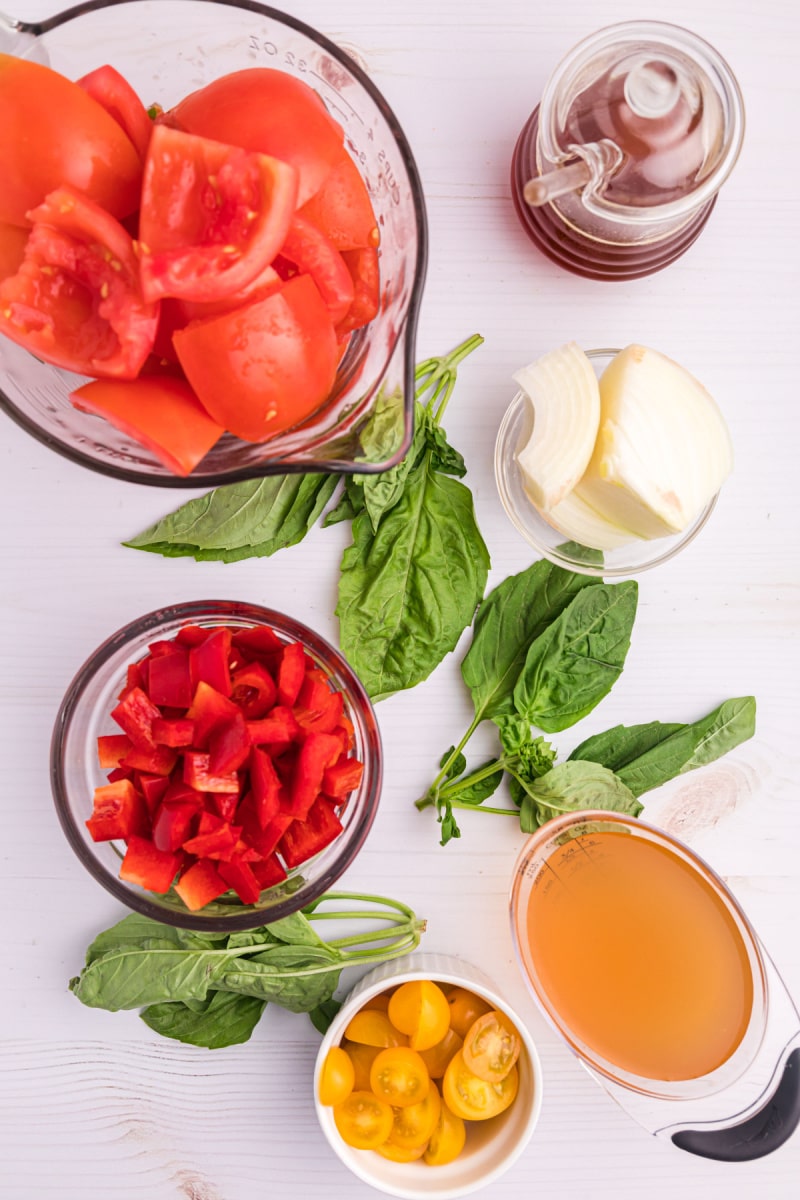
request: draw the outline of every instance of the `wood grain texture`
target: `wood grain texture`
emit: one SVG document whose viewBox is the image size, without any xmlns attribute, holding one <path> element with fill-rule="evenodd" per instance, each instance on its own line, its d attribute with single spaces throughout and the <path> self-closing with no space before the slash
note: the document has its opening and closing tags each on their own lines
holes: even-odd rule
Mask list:
<svg viewBox="0 0 800 1200">
<path fill-rule="evenodd" d="M 799 270 L 796 139 L 800 13 L 794 0 L 766 0 L 756 8 L 739 0 L 614 0 L 603 5 L 577 0 L 537 8 L 525 0 L 336 0 L 301 0 L 285 7 L 350 49 L 394 107 L 417 157 L 430 214 L 431 254 L 418 341 L 419 357 L 441 352 L 477 329 L 487 342 L 464 366 L 445 424 L 466 459 L 480 523 L 493 558 L 490 586 L 530 563 L 531 553 L 505 518 L 494 487 L 492 460 L 495 431 L 514 390 L 510 372 L 547 349 L 573 338 L 586 347 L 644 341 L 685 363 L 720 400 L 735 439 L 736 469 L 706 530 L 678 559 L 640 578 L 640 611 L 625 675 L 596 713 L 555 740 L 564 753 L 589 734 L 621 721 L 695 719 L 729 696 L 754 693 L 759 704 L 757 737 L 726 760 L 645 797 L 645 816 L 687 840 L 730 882 L 795 995 L 800 997 L 800 830 L 798 724 L 800 585 L 796 459 L 800 433 L 796 380 Z M 0 422 L 0 739 L 2 746 L 0 881 L 4 944 L 0 1016 L 0 1199 L 15 1200 L 262 1200 L 286 1194 L 342 1200 L 374 1195 L 339 1164 L 316 1127 L 310 1085 L 318 1037 L 306 1019 L 270 1010 L 248 1046 L 207 1053 L 156 1039 L 132 1013 L 109 1014 L 82 1008 L 66 989 L 93 935 L 123 914 L 72 856 L 54 816 L 48 781 L 48 746 L 55 710 L 74 672 L 101 640 L 127 621 L 166 602 L 219 596 L 255 601 L 286 610 L 335 641 L 335 577 L 347 530 L 315 530 L 303 544 L 272 559 L 222 566 L 136 554 L 119 544 L 180 502 L 178 496 L 98 477 L 54 455 L 4 418 Z M 507 173 L 514 141 L 554 64 L 574 43 L 599 25 L 632 18 L 664 19 L 696 29 L 729 59 L 744 90 L 749 120 L 743 154 L 702 237 L 684 258 L 661 274 L 627 285 L 576 280 L 536 254 L 515 222 Z M 457 672 L 463 646 L 424 684 L 379 706 L 387 781 L 375 826 L 346 883 L 401 897 L 429 919 L 425 948 L 459 954 L 481 965 L 527 1021 L 542 1051 L 546 1090 L 541 1122 L 527 1153 L 490 1192 L 501 1200 L 557 1195 L 562 1200 L 797 1200 L 800 1135 L 766 1160 L 734 1167 L 691 1158 L 644 1134 L 586 1075 L 538 1014 L 516 968 L 506 912 L 510 873 L 524 839 L 512 821 L 465 815 L 460 842 L 440 849 L 434 818 L 413 809 L 441 755 L 469 723 L 469 705 Z M 55 0 L 16 0 L 15 15 L 31 18 L 54 12 Z M 490 746 L 489 732 L 479 732 L 474 757 Z"/>
</svg>

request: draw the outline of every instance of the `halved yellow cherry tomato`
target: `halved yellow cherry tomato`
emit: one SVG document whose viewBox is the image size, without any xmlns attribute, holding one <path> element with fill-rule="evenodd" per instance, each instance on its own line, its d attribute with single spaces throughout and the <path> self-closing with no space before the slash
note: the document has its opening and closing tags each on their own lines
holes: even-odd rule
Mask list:
<svg viewBox="0 0 800 1200">
<path fill-rule="evenodd" d="M 353 1064 L 355 1075 L 353 1089 L 370 1091 L 370 1069 L 375 1058 L 380 1051 L 379 1048 L 360 1043 L 345 1041 L 341 1044 Z"/>
<path fill-rule="evenodd" d="M 363 1004 L 361 1011 L 370 1011 L 375 1010 L 384 1012 L 388 1012 L 389 999 L 390 997 L 388 992 L 381 992 L 374 996 Z"/>
<path fill-rule="evenodd" d="M 408 1047 L 398 1046 L 380 1051 L 373 1062 L 370 1072 L 370 1086 L 375 1095 L 385 1100 L 394 1107 L 403 1107 L 417 1103 L 426 1097 L 431 1086 L 429 1074 L 420 1054 Z"/>
<path fill-rule="evenodd" d="M 355 1080 L 355 1072 L 353 1063 L 343 1048 L 339 1046 L 334 1046 L 329 1050 L 322 1067 L 319 1084 L 319 1098 L 321 1103 L 325 1105 L 336 1105 L 345 1099 L 353 1091 Z"/>
<path fill-rule="evenodd" d="M 409 1037 L 409 1045 L 416 1050 L 428 1049 L 441 1041 L 450 1025 L 450 1012 L 447 998 L 436 983 L 423 979 L 409 981 L 399 986 L 389 1000 L 388 1015 L 393 1025 Z"/>
<path fill-rule="evenodd" d="M 389 1140 L 377 1148 L 377 1153 L 383 1157 L 391 1161 L 404 1163 L 415 1161 L 423 1157 L 426 1151 L 427 1142 L 421 1146 L 412 1148 L 406 1148 L 394 1145 Z"/>
<path fill-rule="evenodd" d="M 376 1149 L 386 1141 L 391 1131 L 393 1123 L 393 1114 L 391 1106 L 385 1101 L 368 1091 L 354 1091 L 343 1101 L 334 1107 L 333 1114 L 337 1129 L 346 1144 L 354 1148 L 367 1150 Z"/>
<path fill-rule="evenodd" d="M 509 1107 L 515 1098 L 518 1090 L 518 1072 L 515 1065 L 503 1080 L 497 1083 L 490 1083 L 481 1079 L 468 1070 L 464 1063 L 462 1052 L 458 1052 L 450 1062 L 443 1080 L 443 1099 L 454 1114 L 468 1120 L 482 1120 L 496 1116 Z"/>
<path fill-rule="evenodd" d="M 464 1147 L 466 1139 L 466 1127 L 463 1119 L 452 1112 L 446 1104 L 442 1103 L 438 1123 L 431 1136 L 427 1148 L 424 1153 L 424 1161 L 431 1166 L 445 1165 L 458 1157 Z"/>
<path fill-rule="evenodd" d="M 351 1020 L 345 1030 L 345 1037 L 351 1041 L 381 1048 L 403 1046 L 409 1045 L 407 1036 L 396 1028 L 385 1013 L 375 1010 L 361 1009 Z"/>
<path fill-rule="evenodd" d="M 435 1084 L 431 1082 L 426 1098 L 420 1102 L 409 1106 L 395 1109 L 393 1125 L 388 1141 L 392 1145 L 407 1149 L 418 1149 L 426 1146 L 438 1123 L 442 1104 L 439 1092 Z"/>
<path fill-rule="evenodd" d="M 462 1052 L 465 1067 L 484 1081 L 498 1084 L 510 1071 L 518 1059 L 521 1048 L 520 1035 L 510 1020 L 501 1012 L 494 1010 L 478 1018 L 470 1028 L 464 1040 Z"/>
<path fill-rule="evenodd" d="M 450 1013 L 450 1025 L 461 1038 L 465 1037 L 470 1027 L 477 1018 L 492 1010 L 492 1006 L 469 990 L 461 987 L 454 987 L 447 997 Z"/>
<path fill-rule="evenodd" d="M 462 1048 L 462 1038 L 452 1029 L 448 1029 L 443 1039 L 433 1047 L 419 1052 L 425 1063 L 432 1079 L 442 1079 L 450 1059 Z"/>
</svg>

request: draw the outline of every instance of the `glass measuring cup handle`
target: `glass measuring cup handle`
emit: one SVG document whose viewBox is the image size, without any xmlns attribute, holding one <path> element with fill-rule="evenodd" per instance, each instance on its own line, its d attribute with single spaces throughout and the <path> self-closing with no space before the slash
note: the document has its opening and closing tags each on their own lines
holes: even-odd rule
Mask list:
<svg viewBox="0 0 800 1200">
<path fill-rule="evenodd" d="M 679 1148 L 700 1156 L 720 1161 L 741 1162 L 765 1156 L 780 1147 L 792 1134 L 800 1122 L 800 1048 L 796 1048 L 789 1054 L 777 1086 L 759 1110 L 746 1120 L 726 1128 L 713 1130 L 682 1130 L 673 1134 L 671 1140 Z"/>
<path fill-rule="evenodd" d="M 27 58 L 47 65 L 47 55 L 43 48 L 38 35 L 42 26 L 19 21 L 0 11 L 0 53 L 4 53 L 21 58 Z"/>
</svg>

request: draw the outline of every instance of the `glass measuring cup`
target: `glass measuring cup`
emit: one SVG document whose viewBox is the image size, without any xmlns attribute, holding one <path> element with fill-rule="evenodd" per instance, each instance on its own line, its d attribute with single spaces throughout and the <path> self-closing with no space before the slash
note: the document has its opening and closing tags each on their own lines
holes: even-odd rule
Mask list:
<svg viewBox="0 0 800 1200">
<path fill-rule="evenodd" d="M 701 38 L 677 26 L 658 22 L 636 21 L 610 26 L 581 41 L 559 64 L 547 82 L 540 103 L 521 132 L 513 156 L 511 174 L 512 197 L 519 218 L 530 239 L 555 262 L 578 274 L 598 279 L 632 279 L 657 271 L 684 253 L 700 233 L 712 211 L 718 191 L 738 159 L 744 132 L 744 105 L 738 85 L 725 60 Z"/>
<path fill-rule="evenodd" d="M 128 79 L 146 105 L 157 101 L 165 110 L 192 91 L 229 72 L 260 66 L 286 71 L 313 87 L 344 130 L 345 144 L 366 180 L 380 232 L 381 309 L 374 320 L 352 337 L 328 402 L 305 423 L 262 444 L 245 443 L 226 434 L 188 479 L 171 475 L 150 452 L 104 421 L 72 408 L 67 395 L 83 380 L 37 360 L 7 339 L 0 339 L 0 406 L 29 433 L 73 461 L 118 478 L 169 487 L 213 486 L 255 476 L 294 471 L 326 470 L 370 473 L 382 470 L 406 451 L 412 435 L 416 325 L 427 259 L 427 229 L 422 189 L 410 147 L 390 107 L 358 63 L 325 36 L 292 17 L 251 0 L 96 0 L 64 11 L 43 21 L 28 23 L 0 15 L 0 52 L 33 59 L 75 79 L 108 62 Z M 365 462 L 358 436 L 380 396 L 399 398 L 396 438 L 380 462 Z"/>
<path fill-rule="evenodd" d="M 539 1007 L 593 1077 L 647 1130 L 694 1154 L 719 1160 L 742 1161 L 763 1156 L 782 1145 L 800 1122 L 800 1018 L 781 978 L 743 912 L 721 879 L 691 849 L 651 825 L 604 810 L 571 813 L 546 824 L 525 844 L 515 868 L 511 892 L 511 925 L 518 961 Z"/>
</svg>

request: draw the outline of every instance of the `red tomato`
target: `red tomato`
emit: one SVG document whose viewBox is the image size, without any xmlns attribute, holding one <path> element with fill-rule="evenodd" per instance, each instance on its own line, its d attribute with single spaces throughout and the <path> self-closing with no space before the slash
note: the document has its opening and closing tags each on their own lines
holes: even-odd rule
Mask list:
<svg viewBox="0 0 800 1200">
<path fill-rule="evenodd" d="M 23 227 L 0 222 L 0 282 L 9 276 L 16 274 L 23 259 L 29 231 Z"/>
<path fill-rule="evenodd" d="M 378 252 L 374 249 L 368 248 L 363 250 L 343 251 L 342 257 L 351 275 L 354 285 L 354 300 L 349 310 L 336 327 L 336 334 L 340 339 L 356 329 L 370 322 L 377 315 L 380 305 L 380 282 Z"/>
<path fill-rule="evenodd" d="M 331 320 L 335 324 L 342 320 L 351 307 L 354 297 L 354 284 L 348 268 L 341 255 L 325 235 L 310 221 L 297 214 L 292 220 L 280 251 L 281 257 L 294 264 L 299 274 L 309 274 L 314 281 L 329 311 Z"/>
<path fill-rule="evenodd" d="M 0 331 L 44 360 L 68 370 L 87 375 L 131 379 L 137 375 L 152 349 L 158 322 L 158 307 L 143 302 L 138 281 L 138 265 L 130 236 L 116 220 L 95 203 L 68 187 L 51 192 L 45 201 L 30 213 L 34 224 L 27 241 L 24 259 L 17 273 L 0 283 Z"/>
<path fill-rule="evenodd" d="M 337 345 L 329 314 L 313 281 L 307 276 L 298 276 L 285 283 L 280 291 L 219 316 L 193 322 L 173 334 L 173 343 L 186 376 L 204 406 L 219 423 L 243 440 L 260 442 L 302 421 L 322 405 L 333 385 L 337 363 Z"/>
<path fill-rule="evenodd" d="M 136 149 L 141 161 L 144 162 L 153 128 L 153 123 L 137 94 L 123 76 L 110 65 L 104 65 L 77 80 L 78 85 L 102 107 L 117 123 L 128 137 Z"/>
<path fill-rule="evenodd" d="M 179 475 L 188 475 L 208 452 L 225 431 L 208 414 L 185 381 L 169 376 L 146 375 L 135 380 L 95 380 L 79 388 L 70 395 L 71 403 L 80 410 L 97 414 L 150 450 L 170 470 Z"/>
<path fill-rule="evenodd" d="M 114 119 L 79 86 L 46 66 L 0 53 L 0 111 L 2 115 L 2 136 L 0 140 L 0 221 L 21 225 L 31 224 L 27 214 L 55 188 L 70 184 L 119 219 L 133 213 L 138 205 L 142 163 L 132 143 Z"/>
<path fill-rule="evenodd" d="M 301 215 L 311 221 L 320 229 L 339 251 L 352 250 L 378 246 L 380 238 L 374 213 L 365 183 L 357 166 L 344 148 L 339 159 L 320 189 L 301 209 Z"/>
<path fill-rule="evenodd" d="M 219 300 L 248 286 L 268 267 L 284 240 L 297 201 L 297 176 L 294 168 L 267 155 L 251 153 L 161 125 L 154 130 L 145 165 L 139 227 L 140 264 L 143 292 L 148 299 L 172 296 L 198 302 Z"/>
<path fill-rule="evenodd" d="M 299 173 L 298 205 L 304 204 L 320 187 L 334 165 L 340 161 L 343 138 L 342 129 L 330 116 L 316 92 L 301 81 L 282 71 L 266 68 L 250 68 L 223 76 L 188 96 L 157 120 L 175 128 L 240 147 L 245 150 L 261 152 L 293 165 Z"/>
</svg>

